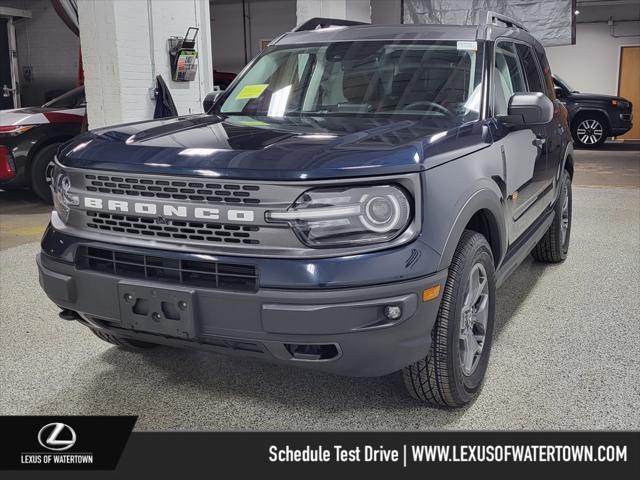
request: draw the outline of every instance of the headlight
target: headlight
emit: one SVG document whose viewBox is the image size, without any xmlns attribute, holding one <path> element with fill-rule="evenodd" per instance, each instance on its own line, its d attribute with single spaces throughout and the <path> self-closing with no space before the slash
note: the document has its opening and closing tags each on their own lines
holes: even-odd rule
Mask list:
<svg viewBox="0 0 640 480">
<path fill-rule="evenodd" d="M 266 214 L 267 221 L 278 222 L 287 222 L 305 244 L 312 247 L 328 247 L 347 246 L 388 242 L 400 235 L 411 221 L 411 203 L 408 196 L 401 187 L 390 185 L 377 185 L 373 186 L 346 188 L 327 188 L 313 189 L 306 192 L 286 211 L 271 211 Z"/>
<path fill-rule="evenodd" d="M 28 131 L 32 129 L 36 125 L 15 125 L 1 126 L 0 124 L 0 134 L 5 134 L 13 136 L 19 135 Z"/>
<path fill-rule="evenodd" d="M 63 172 L 56 171 L 53 176 L 52 189 L 54 206 L 61 219 L 66 223 L 68 219 L 70 211 L 70 206 L 75 206 L 79 205 L 79 195 L 71 193 L 71 179 Z"/>
<path fill-rule="evenodd" d="M 630 106 L 630 102 L 623 100 L 619 100 L 615 99 L 613 100 L 612 101 L 612 105 L 622 109 L 628 109 Z"/>
</svg>

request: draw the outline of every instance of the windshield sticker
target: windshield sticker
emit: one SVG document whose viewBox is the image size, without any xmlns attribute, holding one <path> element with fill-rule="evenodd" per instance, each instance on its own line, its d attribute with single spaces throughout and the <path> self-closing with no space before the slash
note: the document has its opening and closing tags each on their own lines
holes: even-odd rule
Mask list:
<svg viewBox="0 0 640 480">
<path fill-rule="evenodd" d="M 236 99 L 251 99 L 259 97 L 264 91 L 268 86 L 268 84 L 255 84 L 251 85 L 247 85 L 243 87 L 236 97 Z"/>
<path fill-rule="evenodd" d="M 265 122 L 257 120 L 244 120 L 239 122 L 241 125 L 250 126 L 268 126 L 269 124 Z"/>
<path fill-rule="evenodd" d="M 476 51 L 477 51 L 477 42 L 475 41 L 457 41 L 457 50 Z"/>
</svg>

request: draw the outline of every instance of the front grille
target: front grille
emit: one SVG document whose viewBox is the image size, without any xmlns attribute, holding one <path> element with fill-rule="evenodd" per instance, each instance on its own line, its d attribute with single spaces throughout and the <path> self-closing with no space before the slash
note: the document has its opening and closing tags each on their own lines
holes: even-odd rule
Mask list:
<svg viewBox="0 0 640 480">
<path fill-rule="evenodd" d="M 85 179 L 85 187 L 88 191 L 119 195 L 138 196 L 152 198 L 183 200 L 189 200 L 195 202 L 210 202 L 244 204 L 260 204 L 260 199 L 256 196 L 260 189 L 258 185 L 249 185 L 170 180 L 91 174 L 86 174 Z"/>
<path fill-rule="evenodd" d="M 260 227 L 252 226 L 245 226 L 215 223 L 187 221 L 168 219 L 163 224 L 157 223 L 154 218 L 115 214 L 91 211 L 87 211 L 87 228 L 117 233 L 154 237 L 162 239 L 186 240 L 234 244 L 260 244 L 259 240 L 251 236 L 260 231 Z"/>
<path fill-rule="evenodd" d="M 126 278 L 137 278 L 161 282 L 178 283 L 186 285 L 225 290 L 255 292 L 258 288 L 258 274 L 254 265 L 220 263 L 211 261 L 191 260 L 133 253 L 93 247 L 81 247 L 76 256 L 76 266 L 80 269 L 85 269 L 117 275 Z"/>
</svg>

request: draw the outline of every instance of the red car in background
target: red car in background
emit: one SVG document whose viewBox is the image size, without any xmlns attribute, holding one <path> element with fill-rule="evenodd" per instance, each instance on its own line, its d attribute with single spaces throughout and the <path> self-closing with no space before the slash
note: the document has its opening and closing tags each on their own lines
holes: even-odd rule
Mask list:
<svg viewBox="0 0 640 480">
<path fill-rule="evenodd" d="M 86 103 L 84 86 L 80 86 L 38 107 L 29 107 L 0 111 L 0 189 L 29 187 L 43 200 L 51 203 L 50 177 L 55 155 L 59 146 L 80 133 L 86 112 Z"/>
</svg>

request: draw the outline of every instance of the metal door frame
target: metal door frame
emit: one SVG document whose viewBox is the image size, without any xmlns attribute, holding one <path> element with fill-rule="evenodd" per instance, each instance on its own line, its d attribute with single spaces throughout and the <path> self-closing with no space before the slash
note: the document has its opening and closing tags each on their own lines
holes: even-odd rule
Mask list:
<svg viewBox="0 0 640 480">
<path fill-rule="evenodd" d="M 20 94 L 19 69 L 17 55 L 17 45 L 15 31 L 15 25 L 14 18 L 31 18 L 31 11 L 5 7 L 0 7 L 0 17 L 7 18 L 7 26 L 10 64 L 11 82 L 11 87 L 14 108 L 21 108 Z"/>
</svg>

